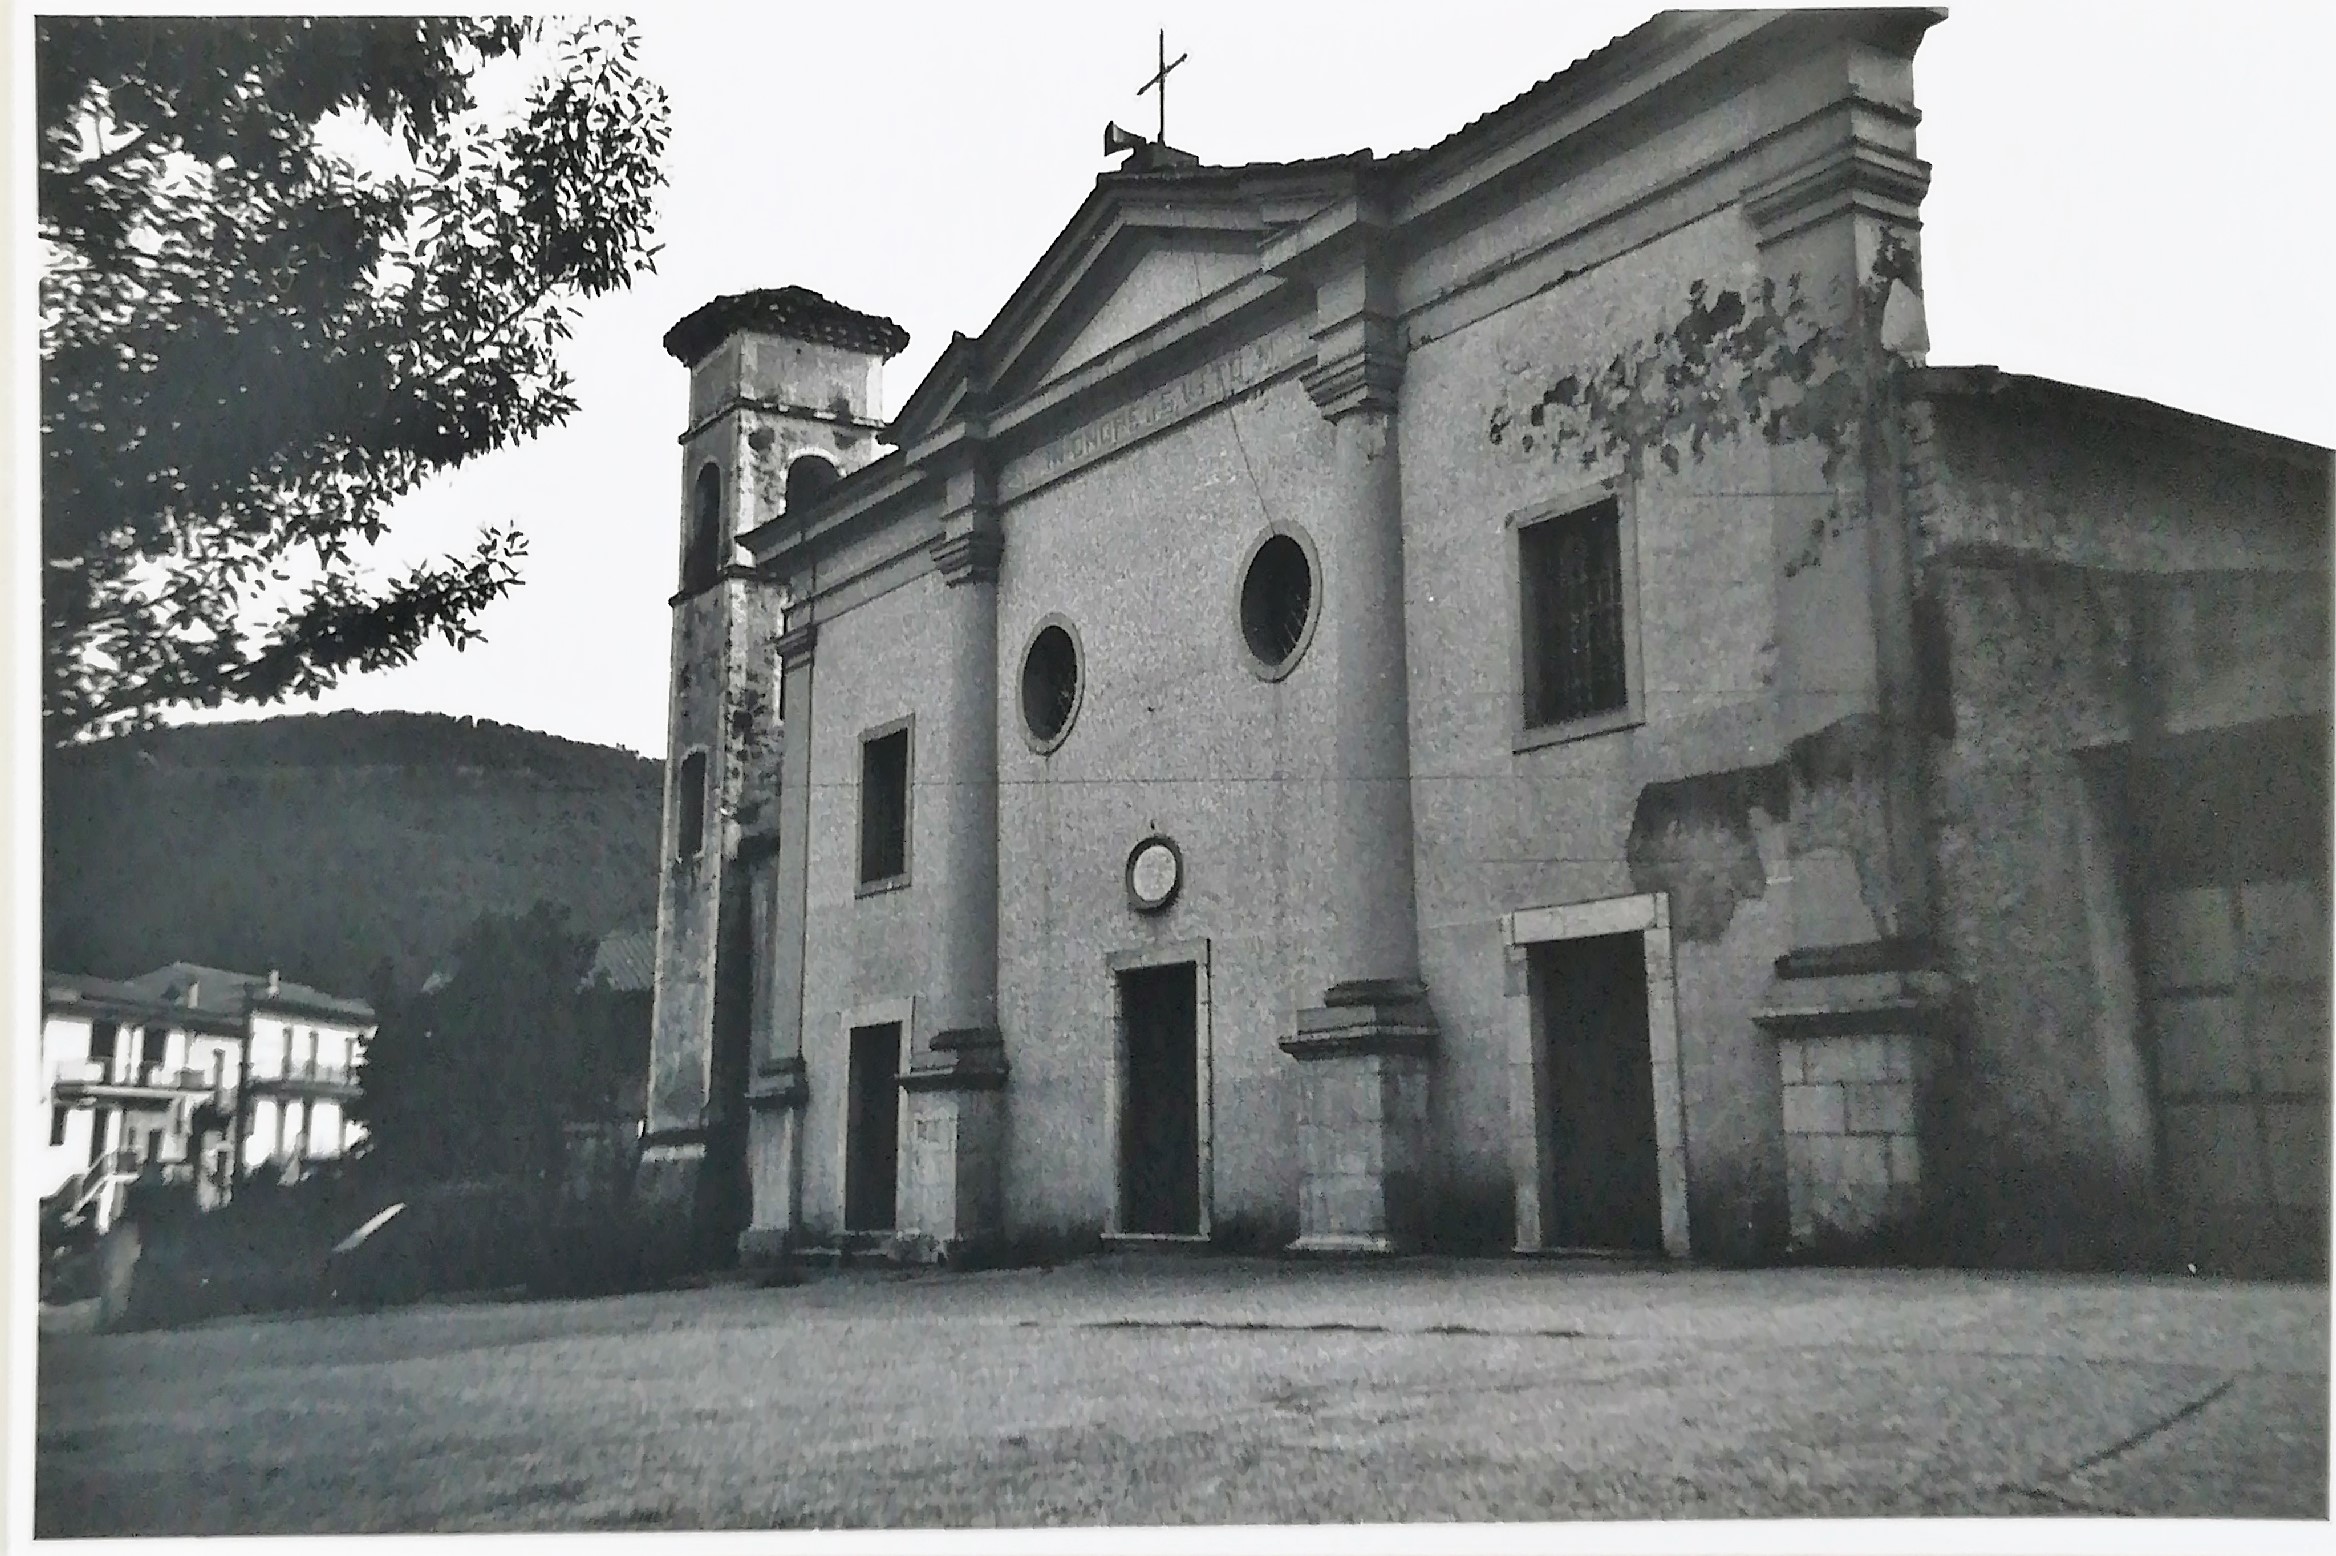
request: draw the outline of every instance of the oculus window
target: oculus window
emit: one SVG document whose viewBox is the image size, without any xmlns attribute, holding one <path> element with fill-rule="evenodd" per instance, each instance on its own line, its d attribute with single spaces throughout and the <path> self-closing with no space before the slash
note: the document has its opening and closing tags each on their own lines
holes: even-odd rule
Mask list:
<svg viewBox="0 0 2336 1556">
<path fill-rule="evenodd" d="M 1273 681 L 1288 675 L 1305 653 L 1316 622 L 1319 595 L 1317 562 L 1311 542 L 1293 527 L 1277 526 L 1254 545 L 1242 572 L 1237 601 L 1237 625 L 1256 674 Z"/>
<path fill-rule="evenodd" d="M 1041 755 L 1053 751 L 1066 739 L 1080 706 L 1082 692 L 1081 657 L 1078 641 L 1066 620 L 1050 617 L 1038 627 L 1024 656 L 1020 691 L 1021 709 L 1028 741 Z"/>
</svg>

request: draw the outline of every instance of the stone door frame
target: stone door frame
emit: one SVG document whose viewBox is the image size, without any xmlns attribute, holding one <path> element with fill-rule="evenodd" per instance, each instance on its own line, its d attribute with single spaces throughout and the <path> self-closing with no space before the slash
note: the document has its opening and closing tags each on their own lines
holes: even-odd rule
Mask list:
<svg viewBox="0 0 2336 1556">
<path fill-rule="evenodd" d="M 1683 1095 L 1680 1080 L 1674 958 L 1667 892 L 1653 893 L 1523 909 L 1502 915 L 1510 1057 L 1510 1161 L 1515 1193 L 1515 1251 L 1534 1254 L 1545 1250 L 1542 1198 L 1549 1168 L 1541 1052 L 1529 960 L 1532 946 L 1636 932 L 1642 936 L 1663 1251 L 1670 1259 L 1690 1256 Z"/>
<path fill-rule="evenodd" d="M 898 1024 L 899 1042 L 894 1072 L 896 1118 L 894 1181 L 893 1233 L 902 1226 L 912 1140 L 904 1126 L 908 1123 L 908 1110 L 899 1100 L 898 1076 L 908 1068 L 915 1038 L 916 997 L 910 996 L 865 1003 L 843 1011 L 838 1029 L 843 1072 L 833 1092 L 841 1101 L 835 1147 L 836 1227 L 848 1236 L 848 1187 L 852 1148 L 850 1070 L 853 1032 L 858 1029 Z"/>
<path fill-rule="evenodd" d="M 1199 939 L 1110 953 L 1103 959 L 1109 986 L 1110 1042 L 1107 1047 L 1106 1116 L 1103 1133 L 1107 1144 L 1111 1189 L 1104 1222 L 1106 1240 L 1131 1244 L 1206 1244 L 1213 1236 L 1213 1096 L 1212 980 L 1209 939 Z M 1193 1234 L 1128 1232 L 1121 1228 L 1125 1194 L 1121 1145 L 1122 1087 L 1126 1071 L 1126 1021 L 1121 1002 L 1122 973 L 1186 964 L 1194 966 L 1198 1230 Z"/>
</svg>

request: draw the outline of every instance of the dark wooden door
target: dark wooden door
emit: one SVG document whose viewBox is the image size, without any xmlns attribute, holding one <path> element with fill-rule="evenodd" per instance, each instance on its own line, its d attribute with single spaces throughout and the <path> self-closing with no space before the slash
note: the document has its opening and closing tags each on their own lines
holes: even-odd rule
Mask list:
<svg viewBox="0 0 2336 1556">
<path fill-rule="evenodd" d="M 1550 1181 L 1545 1187 L 1544 1239 L 1548 1247 L 1656 1251 L 1661 1249 L 1661 1220 L 1642 936 L 1625 934 L 1536 946 L 1534 960 L 1546 1082 L 1542 1115 L 1549 1142 Z"/>
<path fill-rule="evenodd" d="M 896 1023 L 854 1029 L 851 1034 L 845 1194 L 845 1226 L 847 1231 L 885 1231 L 895 1228 L 898 1148 L 898 1070 L 901 1027 Z"/>
<path fill-rule="evenodd" d="M 1193 1235 L 1200 1231 L 1196 968 L 1192 962 L 1132 971 L 1121 975 L 1121 1003 L 1124 1041 L 1120 1131 L 1121 1230 L 1131 1233 Z"/>
</svg>

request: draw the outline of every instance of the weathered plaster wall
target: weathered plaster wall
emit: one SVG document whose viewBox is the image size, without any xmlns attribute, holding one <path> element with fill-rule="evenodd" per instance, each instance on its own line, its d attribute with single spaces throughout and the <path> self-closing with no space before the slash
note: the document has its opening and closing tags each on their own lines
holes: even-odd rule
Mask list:
<svg viewBox="0 0 2336 1556">
<path fill-rule="evenodd" d="M 2234 449 L 2028 403 L 1943 398 L 1917 409 L 1923 464 L 1924 591 L 1933 604 L 1952 732 L 1936 742 L 1934 795 L 1942 942 L 1969 993 L 1969 1019 L 1954 1075 L 1957 1135 L 1954 1225 L 1979 1256 L 2021 1260 L 2086 1260 L 2142 1253 L 2150 1232 L 2146 1099 L 2133 1082 L 2143 1039 L 2132 1027 L 2130 950 L 2115 915 L 2131 905 L 2088 873 L 2115 868 L 2097 856 L 2127 832 L 2102 764 L 2175 732 L 2223 729 L 2250 740 L 2269 717 L 2328 709 L 2330 676 L 2327 476 Z"/>
<path fill-rule="evenodd" d="M 1617 469 L 1555 458 L 1530 424 L 1512 426 L 1496 446 L 1483 430 L 1495 401 L 1626 349 L 1672 318 L 1693 281 L 1736 281 L 1756 264 L 1749 234 L 1733 211 L 1705 219 L 1411 353 L 1402 391 L 1414 792 L 1424 965 L 1444 1035 L 1436 1104 L 1450 1213 L 1504 1220 L 1510 1185 L 1499 1129 L 1508 1105 L 1498 916 L 1506 911 L 1666 889 L 1672 896 L 1694 1242 L 1706 1253 L 1748 1252 L 1772 1231 L 1783 1197 L 1774 1051 L 1746 1017 L 1774 957 L 1788 947 L 1785 907 L 1770 881 L 1783 872 L 1784 788 L 1767 710 L 1777 667 L 1772 457 L 1764 444 L 1722 444 L 1675 475 L 1654 466 L 1624 495 L 1635 506 L 1643 725 L 1524 752 L 1514 751 L 1521 696 L 1511 515 L 1593 488 Z"/>
<path fill-rule="evenodd" d="M 1117 1180 L 1110 1149 L 1112 1032 L 1108 954 L 1207 939 L 1213 988 L 1215 1216 L 1219 1229 L 1259 1226 L 1283 1238 L 1296 1234 L 1295 1080 L 1277 1042 L 1329 978 L 1314 945 L 1320 914 L 1331 644 L 1319 634 L 1289 677 L 1273 684 L 1252 675 L 1234 616 L 1239 571 L 1249 547 L 1271 522 L 1318 528 L 1332 430 L 1293 380 L 1288 380 L 1095 464 L 1008 509 L 1000 605 L 1000 1014 L 1011 1067 L 1008 1222 L 1020 1234 L 1091 1232 L 1103 1227 Z M 1082 702 L 1069 738 L 1046 757 L 1029 749 L 1017 699 L 1023 654 L 1042 617 L 1066 616 L 1084 646 Z M 1123 871 L 1130 848 L 1155 829 L 1175 837 L 1184 852 L 1184 889 L 1166 913 L 1141 916 L 1126 906 Z M 1336 557 L 1324 557 L 1322 588 L 1340 588 Z"/>
</svg>

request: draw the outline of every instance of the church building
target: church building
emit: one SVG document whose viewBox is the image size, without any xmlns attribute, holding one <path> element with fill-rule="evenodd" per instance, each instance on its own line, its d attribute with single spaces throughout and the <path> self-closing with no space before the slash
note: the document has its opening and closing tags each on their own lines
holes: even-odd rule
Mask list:
<svg viewBox="0 0 2336 1556">
<path fill-rule="evenodd" d="M 1327 1252 L 1602 1250 L 1701 1261 L 1890 1256 L 2049 1265 L 2177 1260 L 2223 1270 L 2325 1268 L 2329 1175 L 2329 453 L 2104 391 L 1925 359 L 1913 55 L 1939 10 L 1665 13 L 1423 150 L 1219 167 L 1144 141 L 1095 187 L 984 331 L 957 338 L 887 424 L 879 375 L 907 338 L 894 323 L 794 286 L 714 299 L 664 338 L 688 373 L 649 1119 L 635 1194 L 709 1253 L 840 1248 L 958 1261 L 1127 1241 Z"/>
</svg>

